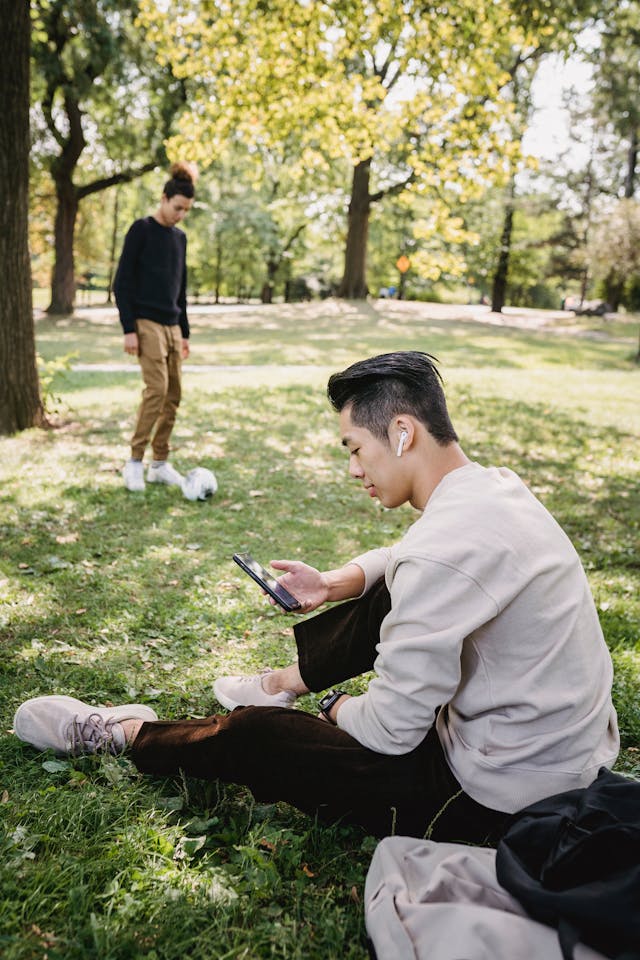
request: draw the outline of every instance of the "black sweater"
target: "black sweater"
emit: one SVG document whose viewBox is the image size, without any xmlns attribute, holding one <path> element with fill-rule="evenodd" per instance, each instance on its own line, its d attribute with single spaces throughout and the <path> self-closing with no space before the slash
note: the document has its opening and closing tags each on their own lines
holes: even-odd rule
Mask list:
<svg viewBox="0 0 640 960">
<path fill-rule="evenodd" d="M 189 338 L 189 327 L 186 308 L 186 235 L 176 227 L 163 227 L 152 215 L 133 223 L 126 236 L 114 283 L 114 292 L 124 333 L 135 332 L 135 320 L 141 318 L 148 319 L 164 325 L 180 325 L 183 338 Z"/>
</svg>

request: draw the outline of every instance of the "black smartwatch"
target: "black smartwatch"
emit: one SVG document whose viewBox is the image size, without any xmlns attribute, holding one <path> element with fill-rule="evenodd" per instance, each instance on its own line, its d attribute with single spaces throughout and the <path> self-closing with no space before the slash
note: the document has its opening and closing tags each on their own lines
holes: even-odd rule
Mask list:
<svg viewBox="0 0 640 960">
<path fill-rule="evenodd" d="M 333 719 L 330 716 L 330 711 L 340 697 L 347 695 L 343 690 L 331 690 L 321 698 L 318 705 L 320 711 L 329 722 L 334 723 Z"/>
</svg>

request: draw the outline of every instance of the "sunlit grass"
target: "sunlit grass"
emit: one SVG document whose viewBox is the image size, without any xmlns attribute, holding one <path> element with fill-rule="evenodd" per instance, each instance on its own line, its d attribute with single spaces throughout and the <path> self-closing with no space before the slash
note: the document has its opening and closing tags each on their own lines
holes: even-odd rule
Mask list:
<svg viewBox="0 0 640 960">
<path fill-rule="evenodd" d="M 610 342 L 606 351 L 589 339 L 420 315 L 419 305 L 394 309 L 374 324 L 368 307 L 330 305 L 314 320 L 310 306 L 269 314 L 268 340 L 254 313 L 225 313 L 223 321 L 197 319 L 193 343 L 218 369 L 185 375 L 185 397 L 175 434 L 174 462 L 182 471 L 199 464 L 215 469 L 220 492 L 207 503 L 190 503 L 175 488 L 151 487 L 139 498 L 123 490 L 120 472 L 141 389 L 135 363 L 129 372 L 69 371 L 55 383 L 60 400 L 55 429 L 0 439 L 0 690 L 2 695 L 1 782 L 0 953 L 9 960 L 56 957 L 74 960 L 277 958 L 364 960 L 362 888 L 374 841 L 355 830 L 322 828 L 284 805 L 256 805 L 244 789 L 140 777 L 126 760 L 90 759 L 49 763 L 8 735 L 14 708 L 27 697 L 56 691 L 104 703 L 136 699 L 152 704 L 161 716 L 203 715 L 215 709 L 211 680 L 220 673 L 288 663 L 294 652 L 289 620 L 275 613 L 230 559 L 235 550 L 250 549 L 264 562 L 285 554 L 329 567 L 367 548 L 398 539 L 415 514 L 408 508 L 385 512 L 347 479 L 347 464 L 324 393 L 327 373 L 378 349 L 423 348 L 440 356 L 452 413 L 465 450 L 480 462 L 505 464 L 517 470 L 570 534 L 583 559 L 616 668 L 615 696 L 625 745 L 620 768 L 640 774 L 640 611 L 638 459 L 638 377 L 627 343 Z M 63 355 L 74 342 L 85 357 L 122 362 L 120 333 L 108 321 L 67 327 L 45 321 L 40 348 Z M 264 366 L 220 370 L 235 355 Z"/>
<path fill-rule="evenodd" d="M 333 300 L 294 305 L 281 304 L 226 307 L 192 307 L 189 314 L 192 328 L 192 365 L 326 365 L 328 358 L 340 368 L 363 355 L 397 349 L 426 349 L 436 354 L 447 354 L 449 365 L 514 367 L 524 369 L 578 365 L 589 368 L 627 368 L 637 347 L 639 319 L 631 317 L 614 322 L 596 318 L 581 318 L 550 312 L 507 311 L 501 318 L 487 312 L 487 308 L 384 301 L 349 303 Z M 123 354 L 121 330 L 115 309 L 95 308 L 80 310 L 75 318 L 39 318 L 36 326 L 39 351 L 45 360 L 73 354 L 77 363 L 127 363 L 135 372 L 137 364 Z"/>
</svg>

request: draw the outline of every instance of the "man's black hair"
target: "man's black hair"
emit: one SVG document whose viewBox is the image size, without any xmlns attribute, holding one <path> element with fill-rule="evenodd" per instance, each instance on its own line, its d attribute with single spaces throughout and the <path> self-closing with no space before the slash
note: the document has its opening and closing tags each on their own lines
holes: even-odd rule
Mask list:
<svg viewBox="0 0 640 960">
<path fill-rule="evenodd" d="M 444 445 L 459 440 L 449 417 L 442 385 L 442 378 L 436 366 L 437 358 L 420 351 L 405 351 L 379 355 L 356 363 L 329 378 L 327 390 L 328 398 L 335 410 L 339 412 L 349 405 L 351 420 L 355 425 L 366 428 L 379 439 L 388 440 L 388 427 L 394 417 L 401 414 L 410 414 L 422 423 L 439 444 Z"/>
<path fill-rule="evenodd" d="M 195 183 L 197 179 L 197 169 L 191 163 L 179 161 L 171 165 L 170 172 L 170 179 L 166 182 L 162 193 L 169 199 L 177 195 L 183 196 L 187 199 L 193 199 L 195 195 Z"/>
</svg>

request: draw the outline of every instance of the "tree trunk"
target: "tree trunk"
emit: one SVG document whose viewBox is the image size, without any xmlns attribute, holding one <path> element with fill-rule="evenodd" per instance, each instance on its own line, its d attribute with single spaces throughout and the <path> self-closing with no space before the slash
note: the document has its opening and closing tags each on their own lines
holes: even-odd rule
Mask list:
<svg viewBox="0 0 640 960">
<path fill-rule="evenodd" d="M 624 197 L 628 199 L 634 197 L 635 189 L 636 170 L 637 164 L 639 147 L 638 136 L 638 131 L 634 129 L 631 134 L 629 149 L 627 155 L 627 167 L 624 188 Z"/>
<path fill-rule="evenodd" d="M 581 310 L 586 299 L 589 282 L 589 269 L 586 265 L 581 274 L 580 293 L 580 302 L 579 307 Z"/>
<path fill-rule="evenodd" d="M 515 185 L 512 179 L 508 198 L 506 203 L 503 227 L 501 238 L 498 262 L 493 279 L 491 308 L 493 312 L 500 313 L 505 305 L 511 244 L 513 226 Z"/>
<path fill-rule="evenodd" d="M 113 283 L 117 265 L 116 261 L 117 256 L 118 221 L 120 192 L 117 187 L 114 194 L 114 202 L 112 228 L 110 250 L 110 258 L 109 273 L 107 295 L 107 303 L 111 304 L 113 300 Z"/>
<path fill-rule="evenodd" d="M 220 237 L 217 235 L 215 248 L 216 252 L 215 263 L 215 303 L 217 306 L 220 302 L 221 278 L 222 250 L 222 243 Z"/>
<path fill-rule="evenodd" d="M 78 210 L 78 200 L 75 187 L 70 177 L 63 174 L 56 179 L 56 192 L 57 204 L 54 233 L 55 261 L 52 275 L 51 302 L 47 309 L 48 314 L 68 315 L 73 312 L 76 288 L 75 275 L 74 246 L 75 226 Z"/>
<path fill-rule="evenodd" d="M 0 262 L 2 266 L 2 281 L 0 285 L 0 434 L 10 434 L 29 427 L 42 425 L 44 421 L 36 361 L 28 238 L 30 137 L 29 126 L 30 5 L 28 0 L 0 0 L 0 16 L 6 35 L 11 38 L 11 53 L 0 57 L 0 183 L 4 184 L 0 196 Z"/>
<path fill-rule="evenodd" d="M 261 302 L 264 304 L 272 304 L 275 285 L 275 278 L 280 264 L 280 260 L 275 253 L 272 253 L 267 260 L 266 264 L 267 268 L 267 275 L 261 290 Z"/>
<path fill-rule="evenodd" d="M 606 301 L 613 313 L 617 311 L 620 305 L 624 291 L 625 281 L 616 273 L 612 271 L 605 279 L 605 293 Z"/>
<path fill-rule="evenodd" d="M 371 199 L 369 192 L 371 159 L 357 163 L 353 171 L 352 190 L 348 213 L 348 224 L 343 277 L 338 289 L 338 296 L 348 299 L 364 299 L 368 292 L 366 280 L 366 260 Z"/>
</svg>

